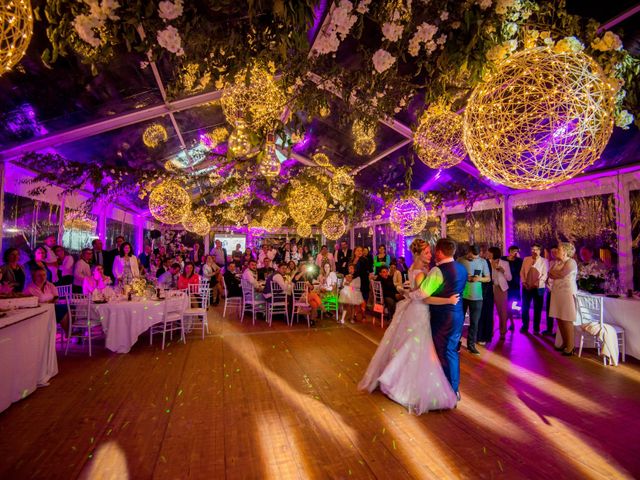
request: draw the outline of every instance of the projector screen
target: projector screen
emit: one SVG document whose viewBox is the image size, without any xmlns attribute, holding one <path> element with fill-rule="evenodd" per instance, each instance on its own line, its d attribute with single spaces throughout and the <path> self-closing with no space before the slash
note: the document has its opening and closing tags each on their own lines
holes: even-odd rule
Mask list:
<svg viewBox="0 0 640 480">
<path fill-rule="evenodd" d="M 222 243 L 222 247 L 226 249 L 228 256 L 235 250 L 237 244 L 240 244 L 241 250 L 243 253 L 246 247 L 246 235 L 234 234 L 214 234 L 214 243 L 210 248 L 215 248 L 215 241 L 219 239 Z"/>
</svg>

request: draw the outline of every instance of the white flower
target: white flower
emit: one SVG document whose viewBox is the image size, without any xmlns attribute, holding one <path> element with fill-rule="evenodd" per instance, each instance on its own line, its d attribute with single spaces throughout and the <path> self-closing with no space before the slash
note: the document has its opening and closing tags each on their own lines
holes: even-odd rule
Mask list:
<svg viewBox="0 0 640 480">
<path fill-rule="evenodd" d="M 176 28 L 172 26 L 168 26 L 165 30 L 158 31 L 157 36 L 157 40 L 159 45 L 164 48 L 178 56 L 184 55 L 184 51 L 181 45 L 181 38 Z"/>
<path fill-rule="evenodd" d="M 517 34 L 518 29 L 518 25 L 514 22 L 506 22 L 503 26 L 503 28 L 504 32 L 507 37 L 512 37 Z"/>
<path fill-rule="evenodd" d="M 584 45 L 576 37 L 572 36 L 573 37 L 566 37 L 558 41 L 552 50 L 557 53 L 572 52 L 576 53 L 584 50 Z"/>
<path fill-rule="evenodd" d="M 369 9 L 369 5 L 371 2 L 371 0 L 361 0 L 358 4 L 356 11 L 361 14 L 363 14 L 367 13 Z"/>
<path fill-rule="evenodd" d="M 76 17 L 73 22 L 74 29 L 75 29 L 81 39 L 93 47 L 98 47 L 101 45 L 101 41 L 96 35 L 96 31 L 104 25 L 104 21 L 97 18 L 82 14 Z"/>
<path fill-rule="evenodd" d="M 183 0 L 175 0 L 175 3 L 170 1 L 161 1 L 158 6 L 159 16 L 166 21 L 175 19 L 179 17 L 183 14 Z"/>
<path fill-rule="evenodd" d="M 591 46 L 594 50 L 603 51 L 603 52 L 613 50 L 620 51 L 623 47 L 622 41 L 619 36 L 612 32 L 607 31 L 603 37 L 592 42 Z"/>
<path fill-rule="evenodd" d="M 314 51 L 318 54 L 325 54 L 337 51 L 341 41 L 347 36 L 350 30 L 357 20 L 357 16 L 352 14 L 353 10 L 353 4 L 348 0 L 341 0 L 339 4 L 335 6 L 331 12 L 330 17 L 323 28 L 320 32 L 314 44 Z"/>
<path fill-rule="evenodd" d="M 103 16 L 112 20 L 118 20 L 121 18 L 115 14 L 115 12 L 120 6 L 119 2 L 115 0 L 103 0 L 100 9 Z"/>
<path fill-rule="evenodd" d="M 633 121 L 635 116 L 626 110 L 621 110 L 615 117 L 615 122 L 616 126 L 626 130 Z"/>
<path fill-rule="evenodd" d="M 492 0 L 476 0 L 476 2 L 480 7 L 483 10 L 485 10 L 491 6 L 492 2 Z"/>
<path fill-rule="evenodd" d="M 382 32 L 385 38 L 391 42 L 395 42 L 401 38 L 403 30 L 403 26 L 399 24 L 393 23 L 384 23 L 382 27 Z"/>
<path fill-rule="evenodd" d="M 418 55 L 420 48 L 420 44 L 422 43 L 426 44 L 431 41 L 438 30 L 438 27 L 434 25 L 425 22 L 418 26 L 413 36 L 410 40 L 408 50 L 410 54 L 414 57 Z M 431 46 L 431 44 L 436 45 L 432 41 L 429 45 Z"/>
<path fill-rule="evenodd" d="M 446 21 L 449 17 L 449 13 L 445 10 L 446 11 L 441 12 L 440 16 L 440 20 L 442 21 Z"/>
<path fill-rule="evenodd" d="M 375 70 L 379 73 L 382 73 L 392 66 L 395 62 L 396 58 L 384 49 L 378 49 L 374 54 L 372 58 Z"/>
</svg>

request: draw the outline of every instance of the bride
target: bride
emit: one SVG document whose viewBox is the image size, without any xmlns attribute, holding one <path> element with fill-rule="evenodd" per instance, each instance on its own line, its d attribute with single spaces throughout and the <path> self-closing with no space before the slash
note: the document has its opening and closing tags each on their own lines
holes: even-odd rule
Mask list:
<svg viewBox="0 0 640 480">
<path fill-rule="evenodd" d="M 398 303 L 393 319 L 357 388 L 372 392 L 379 386 L 382 392 L 396 402 L 406 407 L 410 412 L 419 415 L 429 410 L 453 409 L 457 402 L 456 396 L 444 374 L 433 343 L 430 322 L 429 304 L 457 304 L 459 297 L 455 295 L 448 298 L 428 297 L 425 301 L 405 299 Z M 430 246 L 423 239 L 414 239 L 410 248 L 415 260 L 409 271 L 409 277 L 412 289 L 418 288 L 427 277 L 428 265 L 431 259 Z"/>
</svg>

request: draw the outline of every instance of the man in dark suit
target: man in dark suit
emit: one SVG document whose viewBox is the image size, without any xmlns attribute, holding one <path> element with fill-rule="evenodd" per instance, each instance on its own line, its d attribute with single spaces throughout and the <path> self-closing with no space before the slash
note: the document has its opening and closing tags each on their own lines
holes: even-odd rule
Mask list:
<svg viewBox="0 0 640 480">
<path fill-rule="evenodd" d="M 242 296 L 242 291 L 241 284 L 240 280 L 237 275 L 235 263 L 231 262 L 226 268 L 223 276 L 227 291 L 227 297 L 238 297 Z"/>
<path fill-rule="evenodd" d="M 105 259 L 106 253 L 107 252 L 103 251 L 102 241 L 97 238 L 92 241 L 92 250 L 91 265 L 98 265 L 105 266 Z"/>
<path fill-rule="evenodd" d="M 382 289 L 384 302 L 389 314 L 389 318 L 393 318 L 395 311 L 397 302 L 403 298 L 399 293 L 393 279 L 389 273 L 389 268 L 384 265 L 379 268 L 379 272 L 375 279 L 375 280 L 380 282 Z"/>
<path fill-rule="evenodd" d="M 340 249 L 336 252 L 336 271 L 346 276 L 348 273 L 348 264 L 350 263 L 352 256 L 352 250 L 348 248 L 348 245 L 346 241 L 342 241 Z"/>
</svg>

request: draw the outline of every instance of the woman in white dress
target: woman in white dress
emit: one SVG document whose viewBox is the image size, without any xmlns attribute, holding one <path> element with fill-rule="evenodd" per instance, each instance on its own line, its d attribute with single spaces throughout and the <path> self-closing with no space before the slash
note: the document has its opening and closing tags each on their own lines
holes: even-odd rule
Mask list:
<svg viewBox="0 0 640 480">
<path fill-rule="evenodd" d="M 124 285 L 129 283 L 136 278 L 140 278 L 140 274 L 138 260 L 133 254 L 133 250 L 131 244 L 128 242 L 124 242 L 120 248 L 120 254 L 114 258 L 112 271 L 117 281 L 118 285 Z"/>
<path fill-rule="evenodd" d="M 456 395 L 444 374 L 433 343 L 431 331 L 429 307 L 424 301 L 406 299 L 398 302 L 395 314 L 376 351 L 358 388 L 372 392 L 379 386 L 382 392 L 391 399 L 407 408 L 409 412 L 419 415 L 430 410 L 450 409 L 456 406 L 457 400 Z M 409 277 L 412 289 L 419 288 L 425 278 L 431 257 L 430 247 L 423 239 L 415 239 L 410 246 L 415 260 L 409 271 Z M 426 302 L 430 304 L 457 304 L 459 296 L 455 295 L 448 298 L 427 297 Z"/>
<path fill-rule="evenodd" d="M 549 278 L 553 279 L 551 299 L 549 311 L 549 316 L 557 320 L 558 328 L 562 343 L 556 350 L 562 351 L 562 355 L 567 356 L 573 355 L 574 345 L 574 323 L 577 317 L 575 301 L 575 296 L 577 293 L 577 275 L 578 269 L 577 264 L 573 257 L 575 253 L 575 248 L 571 243 L 563 242 L 558 245 L 558 252 L 556 261 L 549 272 Z"/>
<path fill-rule="evenodd" d="M 339 299 L 339 303 L 344 305 L 344 309 L 341 322 L 344 323 L 345 316 L 348 316 L 351 323 L 355 323 L 355 317 L 357 310 L 364 301 L 360 288 L 360 277 L 355 277 L 354 279 L 355 266 L 352 262 L 348 266 L 348 275 L 345 275 L 343 287 L 340 292 Z"/>
</svg>

